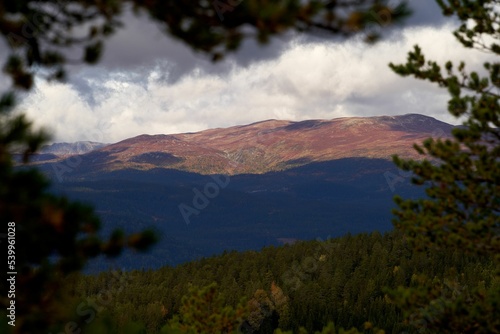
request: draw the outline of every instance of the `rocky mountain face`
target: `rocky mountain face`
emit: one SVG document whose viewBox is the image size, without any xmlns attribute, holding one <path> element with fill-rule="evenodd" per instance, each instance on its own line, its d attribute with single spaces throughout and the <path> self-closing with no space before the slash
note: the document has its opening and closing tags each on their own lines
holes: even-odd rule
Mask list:
<svg viewBox="0 0 500 334">
<path fill-rule="evenodd" d="M 203 174 L 226 174 L 231 175 L 248 173 L 257 174 L 288 169 L 317 162 L 329 161 L 346 158 L 365 158 L 390 159 L 393 154 L 414 158 L 418 156 L 412 145 L 429 137 L 448 137 L 453 126 L 430 117 L 416 114 L 409 114 L 400 116 L 360 117 L 339 118 L 330 120 L 309 120 L 297 122 L 278 120 L 269 120 L 247 125 L 206 130 L 200 132 L 169 135 L 142 135 L 98 148 L 101 143 L 75 144 L 71 147 L 66 144 L 55 144 L 45 149 L 45 153 L 52 152 L 81 154 L 82 168 L 88 171 L 98 172 L 128 169 L 149 170 L 156 168 L 174 169 Z"/>
<path fill-rule="evenodd" d="M 40 150 L 40 154 L 51 154 L 57 156 L 62 157 L 79 154 L 84 154 L 90 152 L 108 145 L 109 144 L 87 141 L 78 141 L 80 142 L 68 143 L 55 143 L 48 145 L 43 146 Z"/>
</svg>

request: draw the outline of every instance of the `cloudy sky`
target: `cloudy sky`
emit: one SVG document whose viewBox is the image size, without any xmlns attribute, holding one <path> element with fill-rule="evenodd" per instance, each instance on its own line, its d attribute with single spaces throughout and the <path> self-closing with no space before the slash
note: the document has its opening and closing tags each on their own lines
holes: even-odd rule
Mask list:
<svg viewBox="0 0 500 334">
<path fill-rule="evenodd" d="M 114 142 L 142 134 L 162 134 L 199 131 L 204 129 L 244 124 L 269 119 L 301 120 L 308 119 L 329 119 L 348 116 L 396 115 L 410 113 L 421 113 L 452 123 L 458 123 L 446 113 L 447 93 L 427 83 L 394 75 L 387 66 L 388 62 L 403 63 L 412 45 L 419 44 L 429 58 L 442 62 L 451 59 L 462 59 L 471 64 L 481 64 L 487 56 L 476 51 L 465 51 L 451 34 L 458 23 L 443 18 L 434 0 L 409 1 L 414 13 L 404 26 L 386 34 L 382 41 L 373 46 L 364 45 L 360 37 L 342 41 L 313 36 L 291 35 L 276 39 L 268 46 L 262 48 L 249 40 L 238 53 L 217 64 L 211 63 L 205 56 L 193 53 L 187 46 L 164 35 L 157 26 L 144 18 L 126 15 L 126 27 L 108 41 L 103 59 L 98 66 L 72 68 L 67 83 L 48 83 L 38 79 L 36 87 L 23 102 L 20 109 L 34 119 L 36 125 L 50 129 L 55 141 L 72 141 L 85 140 L 103 142 Z"/>
</svg>

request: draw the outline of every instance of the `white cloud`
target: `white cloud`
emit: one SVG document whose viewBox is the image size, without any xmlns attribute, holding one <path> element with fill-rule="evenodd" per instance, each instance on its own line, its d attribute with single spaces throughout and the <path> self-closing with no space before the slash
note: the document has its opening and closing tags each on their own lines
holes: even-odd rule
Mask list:
<svg viewBox="0 0 500 334">
<path fill-rule="evenodd" d="M 462 59 L 471 64 L 482 64 L 487 57 L 483 53 L 466 50 L 453 38 L 451 25 L 438 28 L 423 27 L 403 30 L 398 35 L 370 47 L 355 39 L 344 42 L 313 43 L 296 40 L 276 59 L 266 60 L 244 67 L 233 64 L 233 69 L 225 74 L 211 74 L 196 68 L 176 82 L 170 83 L 162 79 L 172 66 L 164 61 L 148 68 L 144 67 L 134 72 L 116 71 L 95 76 L 82 71 L 78 80 L 85 80 L 93 99 L 90 104 L 88 93 L 79 92 L 74 85 L 37 81 L 37 89 L 23 102 L 23 108 L 37 124 L 51 128 L 57 141 L 86 140 L 112 142 L 145 133 L 151 134 L 189 132 L 210 128 L 244 124 L 271 118 L 295 120 L 352 116 L 393 115 L 409 113 L 422 113 L 450 122 L 455 122 L 446 112 L 447 92 L 428 83 L 397 76 L 387 66 L 388 62 L 403 63 L 407 52 L 416 44 L 420 44 L 427 58 L 443 63 L 449 59 Z"/>
</svg>

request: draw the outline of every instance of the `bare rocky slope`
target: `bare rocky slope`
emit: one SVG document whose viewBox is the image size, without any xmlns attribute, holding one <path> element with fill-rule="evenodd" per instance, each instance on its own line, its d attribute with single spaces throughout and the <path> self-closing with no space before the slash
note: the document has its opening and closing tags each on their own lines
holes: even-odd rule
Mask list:
<svg viewBox="0 0 500 334">
<path fill-rule="evenodd" d="M 358 117 L 339 118 L 330 120 L 309 120 L 297 122 L 278 120 L 269 120 L 246 125 L 206 130 L 200 132 L 169 135 L 142 135 L 102 147 L 81 155 L 83 163 L 81 167 L 88 171 L 98 172 L 128 169 L 148 170 L 156 168 L 174 169 L 203 174 L 226 174 L 231 175 L 247 173 L 259 174 L 271 171 L 285 170 L 311 163 L 336 160 L 346 158 L 367 158 L 390 159 L 393 154 L 414 158 L 418 157 L 412 145 L 429 137 L 437 137 L 448 136 L 453 126 L 430 117 L 416 114 L 409 114 L 400 116 Z M 67 155 L 51 161 L 62 161 Z"/>
</svg>

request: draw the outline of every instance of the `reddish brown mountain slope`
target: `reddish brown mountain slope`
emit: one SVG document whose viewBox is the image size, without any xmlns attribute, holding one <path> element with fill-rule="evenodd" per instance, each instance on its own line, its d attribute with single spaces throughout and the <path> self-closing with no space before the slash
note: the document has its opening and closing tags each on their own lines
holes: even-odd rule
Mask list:
<svg viewBox="0 0 500 334">
<path fill-rule="evenodd" d="M 411 114 L 402 116 L 360 117 L 341 118 L 330 120 L 312 120 L 297 122 L 270 120 L 247 125 L 220 129 L 213 129 L 200 132 L 171 135 L 143 135 L 112 144 L 82 156 L 90 165 L 95 164 L 96 170 L 113 170 L 127 168 L 145 169 L 158 168 L 170 168 L 206 174 L 213 173 L 261 173 L 273 170 L 280 170 L 312 162 L 325 161 L 351 157 L 362 157 L 390 159 L 391 155 L 398 154 L 407 157 L 418 157 L 411 145 L 431 136 L 448 136 L 452 126 L 427 116 Z"/>
</svg>

